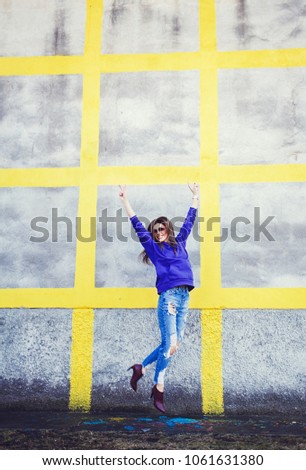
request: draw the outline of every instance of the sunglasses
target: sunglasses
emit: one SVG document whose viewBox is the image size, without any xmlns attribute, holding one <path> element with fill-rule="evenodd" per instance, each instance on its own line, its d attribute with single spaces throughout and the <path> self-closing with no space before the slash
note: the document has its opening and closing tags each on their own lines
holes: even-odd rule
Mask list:
<svg viewBox="0 0 306 470">
<path fill-rule="evenodd" d="M 159 227 L 158 229 L 154 229 L 153 232 L 155 234 L 160 233 L 165 231 L 167 229 L 164 227 Z"/>
</svg>

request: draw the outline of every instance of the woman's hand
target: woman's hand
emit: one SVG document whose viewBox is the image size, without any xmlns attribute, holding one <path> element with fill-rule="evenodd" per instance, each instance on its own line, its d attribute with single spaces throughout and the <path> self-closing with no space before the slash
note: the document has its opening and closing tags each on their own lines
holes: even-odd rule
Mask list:
<svg viewBox="0 0 306 470">
<path fill-rule="evenodd" d="M 124 185 L 119 185 L 120 190 L 119 193 L 119 197 L 122 201 L 125 209 L 127 213 L 130 218 L 134 216 L 135 214 L 135 213 L 128 200 L 126 193 L 126 186 Z"/>
<path fill-rule="evenodd" d="M 197 209 L 198 205 L 198 195 L 199 187 L 197 183 L 193 183 L 192 185 L 188 184 L 188 186 L 192 193 L 193 194 L 191 207 Z"/>
<path fill-rule="evenodd" d="M 190 189 L 193 194 L 193 196 L 198 196 L 198 193 L 199 187 L 197 183 L 193 183 L 192 185 L 188 184 L 189 189 Z"/>
<path fill-rule="evenodd" d="M 119 196 L 121 200 L 122 200 L 126 198 L 126 186 L 124 185 L 119 185 L 120 190 L 119 192 Z"/>
</svg>

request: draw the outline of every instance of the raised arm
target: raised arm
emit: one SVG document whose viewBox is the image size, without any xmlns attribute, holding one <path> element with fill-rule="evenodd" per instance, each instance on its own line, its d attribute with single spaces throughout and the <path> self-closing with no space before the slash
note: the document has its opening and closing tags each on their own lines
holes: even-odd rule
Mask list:
<svg viewBox="0 0 306 470">
<path fill-rule="evenodd" d="M 194 182 L 193 185 L 188 185 L 193 195 L 192 196 L 192 201 L 186 217 L 182 227 L 181 228 L 179 233 L 175 239 L 179 242 L 186 242 L 187 239 L 191 231 L 195 221 L 197 211 L 198 203 L 198 185 Z"/>
<path fill-rule="evenodd" d="M 126 190 L 126 186 L 119 186 L 120 189 L 119 196 L 122 201 L 127 214 L 131 221 L 133 227 L 141 243 L 144 247 L 150 256 L 150 251 L 153 240 L 150 232 L 146 229 L 142 223 L 138 218 L 135 213 L 127 197 Z"/>
</svg>

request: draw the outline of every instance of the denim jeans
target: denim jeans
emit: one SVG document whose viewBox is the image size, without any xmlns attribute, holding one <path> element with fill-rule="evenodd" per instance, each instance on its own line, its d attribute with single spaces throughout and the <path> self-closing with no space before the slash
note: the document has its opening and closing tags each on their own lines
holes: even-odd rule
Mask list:
<svg viewBox="0 0 306 470">
<path fill-rule="evenodd" d="M 142 364 L 145 367 L 156 361 L 156 366 L 154 378 L 154 383 L 163 384 L 166 369 L 171 361 L 172 356 L 170 353 L 171 347 L 176 345 L 182 341 L 184 335 L 184 331 L 188 313 L 189 295 L 189 291 L 187 287 L 183 286 L 184 287 L 175 287 L 161 293 L 159 297 L 157 310 L 158 316 L 159 326 L 161 334 L 161 344 L 145 358 Z"/>
</svg>

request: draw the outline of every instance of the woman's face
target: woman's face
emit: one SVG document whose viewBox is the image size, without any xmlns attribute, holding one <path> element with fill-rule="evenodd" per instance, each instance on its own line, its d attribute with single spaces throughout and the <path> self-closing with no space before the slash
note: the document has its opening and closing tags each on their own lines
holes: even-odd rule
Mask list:
<svg viewBox="0 0 306 470">
<path fill-rule="evenodd" d="M 162 242 L 166 242 L 168 239 L 168 234 L 166 228 L 163 224 L 159 223 L 156 223 L 153 227 L 153 235 L 154 239 L 160 243 Z"/>
</svg>

